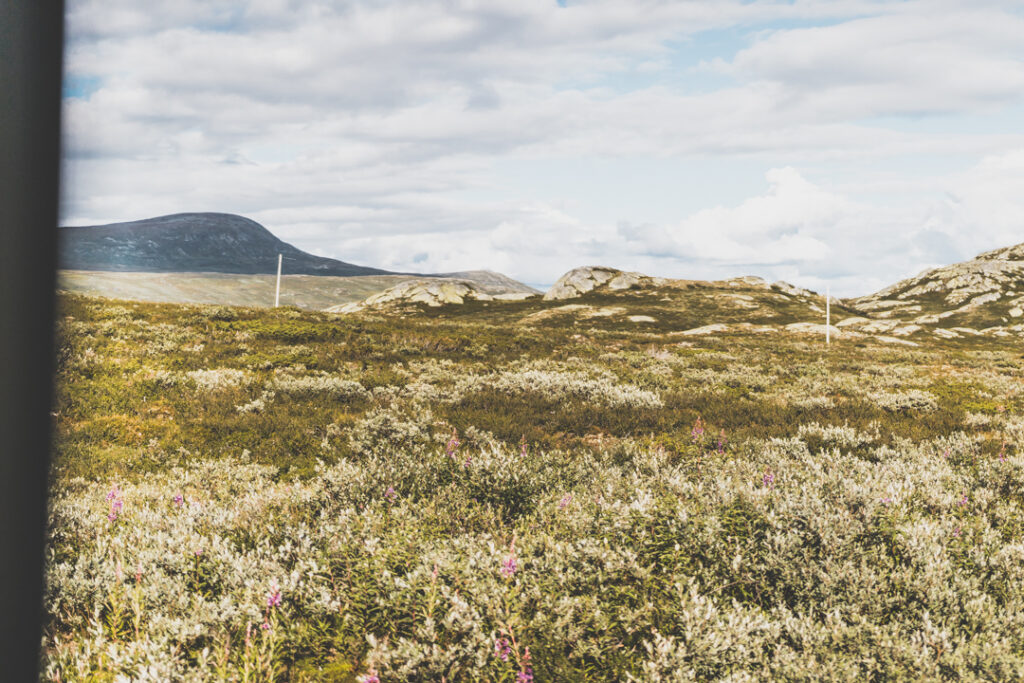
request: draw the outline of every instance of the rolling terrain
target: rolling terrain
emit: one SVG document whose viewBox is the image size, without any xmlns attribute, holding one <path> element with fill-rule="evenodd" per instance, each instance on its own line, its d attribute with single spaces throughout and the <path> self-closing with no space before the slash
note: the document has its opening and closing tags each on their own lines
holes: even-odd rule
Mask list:
<svg viewBox="0 0 1024 683">
<path fill-rule="evenodd" d="M 1021 680 L 1024 674 L 1024 366 L 1017 334 L 940 334 L 943 325 L 919 319 L 916 330 L 871 331 L 846 319 L 888 320 L 886 305 L 871 311 L 870 301 L 909 301 L 919 318 L 971 302 L 998 318 L 1018 287 L 1004 280 L 998 298 L 976 302 L 992 290 L 959 292 L 959 274 L 930 273 L 865 301 L 832 302 L 839 324 L 826 347 L 820 295 L 751 277 L 709 282 L 662 279 L 591 266 L 569 272 L 543 297 L 497 300 L 466 281 L 443 295 L 462 304 L 426 299 L 422 281 L 344 313 L 283 308 L 143 303 L 63 293 L 60 305 L 42 675 L 46 680 L 170 680 L 335 681 Z M 1014 257 L 961 268 L 1012 272 Z"/>
</svg>

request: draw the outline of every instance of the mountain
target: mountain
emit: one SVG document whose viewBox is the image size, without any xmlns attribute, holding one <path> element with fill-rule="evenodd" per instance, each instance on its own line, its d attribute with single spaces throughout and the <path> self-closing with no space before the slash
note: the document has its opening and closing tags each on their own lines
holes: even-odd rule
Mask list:
<svg viewBox="0 0 1024 683">
<path fill-rule="evenodd" d="M 899 330 L 906 334 L 927 330 L 943 338 L 981 334 L 1005 335 L 1024 333 L 1024 244 L 983 253 L 968 261 L 927 270 L 914 277 L 903 280 L 874 294 L 846 300 L 845 303 L 863 312 L 863 317 L 841 322 L 841 326 L 877 332 Z"/>
<path fill-rule="evenodd" d="M 59 264 L 62 269 L 95 271 L 176 272 L 209 272 L 247 274 L 276 274 L 279 253 L 284 257 L 283 272 L 291 274 L 345 276 L 393 274 L 386 270 L 355 265 L 329 258 L 314 256 L 282 241 L 257 222 L 237 215 L 218 213 L 183 213 L 136 221 L 96 226 L 60 228 Z"/>
</svg>

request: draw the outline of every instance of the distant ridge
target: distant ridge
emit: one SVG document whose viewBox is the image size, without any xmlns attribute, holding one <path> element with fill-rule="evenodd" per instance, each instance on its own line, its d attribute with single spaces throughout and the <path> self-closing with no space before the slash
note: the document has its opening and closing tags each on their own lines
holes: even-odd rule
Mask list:
<svg viewBox="0 0 1024 683">
<path fill-rule="evenodd" d="M 209 272 L 243 274 L 270 274 L 276 272 L 279 253 L 284 255 L 284 271 L 290 274 L 337 276 L 386 275 L 396 273 L 381 269 L 356 265 L 307 253 L 279 239 L 257 222 L 239 215 L 220 213 L 181 213 L 142 220 L 95 226 L 60 228 L 59 264 L 62 269 L 95 271 L 174 272 Z"/>
</svg>

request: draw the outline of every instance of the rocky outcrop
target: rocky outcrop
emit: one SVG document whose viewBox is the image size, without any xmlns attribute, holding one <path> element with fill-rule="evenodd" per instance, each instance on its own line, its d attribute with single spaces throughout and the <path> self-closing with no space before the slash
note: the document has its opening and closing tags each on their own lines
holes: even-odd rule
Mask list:
<svg viewBox="0 0 1024 683">
<path fill-rule="evenodd" d="M 477 283 L 468 280 L 450 279 L 422 279 L 406 281 L 372 296 L 360 302 L 346 304 L 325 309 L 330 312 L 348 313 L 371 309 L 389 309 L 404 305 L 421 303 L 431 307 L 437 307 L 447 304 L 462 304 L 468 300 L 488 301 L 500 298 L 522 299 L 533 295 L 526 293 L 508 293 L 497 295 L 489 294 Z"/>
<path fill-rule="evenodd" d="M 983 253 L 971 260 L 925 271 L 917 276 L 899 282 L 874 294 L 849 300 L 851 304 L 864 311 L 895 310 L 897 315 L 920 311 L 927 315 L 954 315 L 973 312 L 985 306 L 1001 315 L 1008 315 L 1010 309 L 1024 307 L 1024 244 Z M 986 306 L 998 302 L 998 306 Z"/>
<path fill-rule="evenodd" d="M 776 281 L 770 285 L 770 287 L 791 296 L 798 297 L 814 297 L 818 296 L 813 291 L 798 287 L 784 281 Z"/>
<path fill-rule="evenodd" d="M 563 275 L 544 296 L 544 300 L 559 300 L 575 298 L 592 291 L 600 289 L 619 291 L 665 284 L 668 280 L 647 276 L 640 273 L 622 271 L 612 268 L 597 266 L 588 266 L 574 269 Z"/>
<path fill-rule="evenodd" d="M 844 321 L 845 325 L 863 332 L 882 332 L 904 336 L 926 330 L 941 338 L 953 339 L 965 336 L 965 329 L 979 330 L 979 334 L 1001 336 L 1008 334 L 1006 325 L 1024 314 L 1024 244 L 983 253 L 971 260 L 925 271 L 915 277 L 903 280 L 874 294 L 847 300 L 846 303 L 865 313 L 871 320 Z"/>
</svg>

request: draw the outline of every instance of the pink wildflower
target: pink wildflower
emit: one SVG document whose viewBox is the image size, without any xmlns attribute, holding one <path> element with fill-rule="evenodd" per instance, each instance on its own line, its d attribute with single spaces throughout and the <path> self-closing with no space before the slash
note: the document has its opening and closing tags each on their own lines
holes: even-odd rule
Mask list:
<svg viewBox="0 0 1024 683">
<path fill-rule="evenodd" d="M 512 651 L 509 641 L 505 637 L 496 639 L 494 648 L 495 652 L 495 656 L 503 661 L 507 662 Z"/>
<path fill-rule="evenodd" d="M 271 592 L 268 596 L 267 603 L 268 608 L 273 608 L 278 606 L 281 604 L 282 596 L 276 581 L 271 586 Z"/>
<path fill-rule="evenodd" d="M 261 625 L 260 629 L 265 630 L 270 630 L 271 626 L 270 624 L 266 619 Z"/>
<path fill-rule="evenodd" d="M 691 438 L 694 443 L 702 439 L 704 432 L 704 423 L 699 414 L 691 430 Z"/>
<path fill-rule="evenodd" d="M 727 442 L 723 429 L 720 433 L 717 443 L 717 452 L 720 454 L 724 454 Z"/>
<path fill-rule="evenodd" d="M 453 457 L 456 451 L 461 443 L 457 435 L 457 431 L 453 428 L 451 437 L 446 445 L 446 455 L 449 457 Z"/>
<path fill-rule="evenodd" d="M 174 496 L 173 500 L 176 506 L 180 508 L 183 507 L 184 499 L 183 494 L 179 493 Z"/>
<path fill-rule="evenodd" d="M 516 556 L 512 553 L 505 561 L 502 566 L 501 571 L 502 574 L 507 577 L 512 577 L 517 571 L 518 568 Z"/>
<path fill-rule="evenodd" d="M 396 495 L 395 489 L 391 486 L 389 486 L 384 493 L 384 497 L 390 502 L 394 502 Z"/>
<path fill-rule="evenodd" d="M 571 503 L 573 498 L 572 494 L 565 494 L 561 499 L 559 503 L 559 509 L 564 509 Z"/>
<path fill-rule="evenodd" d="M 771 470 L 766 468 L 762 480 L 764 487 L 769 488 L 774 488 L 775 475 Z"/>
<path fill-rule="evenodd" d="M 964 506 L 968 504 L 968 498 L 966 494 L 964 493 L 961 498 L 957 501 L 957 505 L 962 506 Z"/>
<path fill-rule="evenodd" d="M 124 505 L 121 492 L 116 483 L 106 496 L 106 499 L 109 503 L 108 520 L 112 522 L 116 520 Z"/>
<path fill-rule="evenodd" d="M 371 669 L 367 674 L 362 675 L 357 678 L 358 683 L 380 683 L 380 679 L 377 675 L 376 670 Z"/>
<path fill-rule="evenodd" d="M 516 683 L 532 683 L 534 679 L 531 663 L 531 657 L 528 646 L 526 647 L 520 663 L 521 669 L 517 674 Z"/>
<path fill-rule="evenodd" d="M 961 535 L 961 527 L 957 526 L 955 530 L 953 532 L 953 536 L 956 537 L 960 537 Z"/>
</svg>

